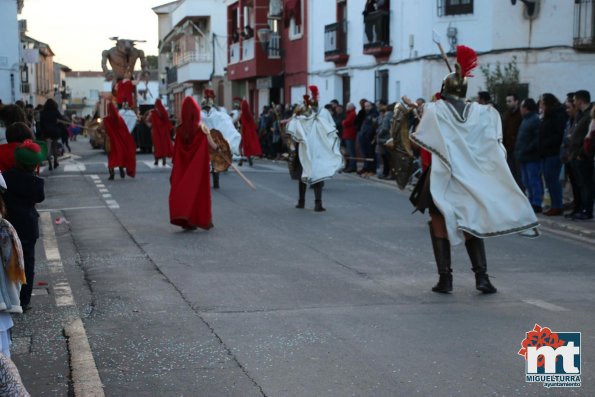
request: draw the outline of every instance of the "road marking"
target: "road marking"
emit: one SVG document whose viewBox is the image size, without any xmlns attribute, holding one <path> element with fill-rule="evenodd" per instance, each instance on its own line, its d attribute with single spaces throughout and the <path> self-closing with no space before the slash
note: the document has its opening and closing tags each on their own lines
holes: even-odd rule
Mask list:
<svg viewBox="0 0 595 397">
<path fill-rule="evenodd" d="M 37 211 L 41 213 L 42 212 L 49 212 L 47 213 L 61 211 L 78 210 L 95 209 L 106 208 L 105 204 L 100 206 L 91 206 L 71 207 L 62 208 L 44 209 L 38 209 Z"/>
<path fill-rule="evenodd" d="M 98 180 L 100 183 L 100 179 L 98 175 L 90 175 L 90 178 L 97 182 Z"/>
<path fill-rule="evenodd" d="M 79 317 L 75 317 L 74 321 L 63 330 L 68 338 L 68 344 L 74 392 L 74 396 L 88 396 L 101 397 L 105 396 L 103 388 L 82 321 Z M 48 211 L 40 213 L 44 247 L 50 271 L 55 277 L 56 282 L 53 287 L 57 307 L 76 306 L 71 288 L 65 275 L 59 251 L 51 215 Z"/>
<path fill-rule="evenodd" d="M 107 193 L 110 191 L 106 188 L 99 188 L 99 192 L 103 193 Z"/>
<path fill-rule="evenodd" d="M 158 165 L 155 165 L 153 161 L 142 161 L 146 166 L 152 169 L 156 169 L 171 168 L 170 164 L 166 164 L 164 167 L 160 162 Z"/>
<path fill-rule="evenodd" d="M 81 172 L 86 171 L 86 166 L 82 163 L 74 162 L 76 163 L 69 164 L 65 164 L 64 167 L 64 172 Z"/>
<path fill-rule="evenodd" d="M 105 201 L 109 208 L 111 208 L 115 209 L 120 208 L 119 204 L 114 200 L 105 200 Z"/>
<path fill-rule="evenodd" d="M 569 309 L 538 299 L 526 299 L 522 301 L 524 302 L 531 305 L 533 305 L 547 310 L 554 311 L 568 311 Z"/>
<path fill-rule="evenodd" d="M 107 193 L 106 193 L 102 195 L 104 198 L 111 198 L 112 196 L 111 194 Z"/>
<path fill-rule="evenodd" d="M 99 188 L 105 188 L 106 186 L 102 183 L 96 183 L 96 187 Z"/>
<path fill-rule="evenodd" d="M 113 200 L 111 194 L 108 189 L 98 175 L 88 175 L 94 181 L 95 185 L 98 189 L 102 196 L 108 208 L 113 209 L 119 209 L 120 207 L 116 200 Z"/>
</svg>

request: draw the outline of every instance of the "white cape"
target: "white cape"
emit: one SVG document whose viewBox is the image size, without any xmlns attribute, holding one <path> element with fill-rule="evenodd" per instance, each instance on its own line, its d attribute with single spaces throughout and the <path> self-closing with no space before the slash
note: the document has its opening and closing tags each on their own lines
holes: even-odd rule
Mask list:
<svg viewBox="0 0 595 397">
<path fill-rule="evenodd" d="M 129 109 L 120 109 L 119 112 L 120 115 L 123 119 L 128 129 L 128 133 L 132 133 L 136 124 L 138 120 L 136 113 L 133 110 Z"/>
<path fill-rule="evenodd" d="M 209 113 L 203 110 L 201 112 L 201 119 L 209 129 L 216 129 L 220 131 L 229 144 L 232 152 L 235 155 L 240 155 L 240 151 L 241 135 L 234 126 L 232 119 L 225 111 L 218 110 L 213 107 L 209 109 Z"/>
<path fill-rule="evenodd" d="M 473 103 L 467 105 L 462 118 L 450 103 L 441 100 L 425 105 L 422 119 L 411 139 L 432 153 L 432 163 L 430 177 L 430 188 L 433 200 L 437 207 L 444 216 L 449 240 L 453 246 L 464 242 L 463 231 L 480 238 L 525 232 L 523 235 L 537 236 L 538 221 L 528 200 L 516 183 L 506 163 L 506 151 L 502 144 L 502 128 L 500 116 L 496 110 L 490 106 Z"/>
<path fill-rule="evenodd" d="M 291 135 L 292 139 L 300 144 L 299 149 L 299 159 L 303 168 L 302 181 L 309 184 L 313 184 L 333 177 L 335 173 L 343 168 L 343 160 L 340 150 L 340 144 L 335 124 L 328 110 L 322 109 L 317 113 L 307 116 L 303 115 L 293 116 L 287 125 L 286 132 Z"/>
</svg>

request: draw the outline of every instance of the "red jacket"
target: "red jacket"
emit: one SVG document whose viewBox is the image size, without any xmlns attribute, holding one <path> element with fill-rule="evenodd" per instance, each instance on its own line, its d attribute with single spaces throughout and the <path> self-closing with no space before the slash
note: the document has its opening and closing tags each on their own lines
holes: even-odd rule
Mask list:
<svg viewBox="0 0 595 397">
<path fill-rule="evenodd" d="M 355 123 L 356 115 L 355 109 L 351 109 L 346 112 L 346 117 L 342 122 L 343 130 L 342 135 L 342 139 L 355 139 L 357 134 L 356 129 Z"/>
</svg>

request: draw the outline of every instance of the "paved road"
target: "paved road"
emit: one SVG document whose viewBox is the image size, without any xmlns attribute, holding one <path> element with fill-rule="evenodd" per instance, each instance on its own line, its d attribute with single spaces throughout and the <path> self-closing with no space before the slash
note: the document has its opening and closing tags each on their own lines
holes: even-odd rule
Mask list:
<svg viewBox="0 0 595 397">
<path fill-rule="evenodd" d="M 39 273 L 51 283 L 32 302 L 39 308 L 18 319 L 15 334 L 30 345 L 15 357 L 27 385 L 39 395 L 64 395 L 64 390 L 72 392 L 64 338 L 57 334 L 61 325 L 81 317 L 100 380 L 109 396 L 595 396 L 593 362 L 595 282 L 594 244 L 545 232 L 541 238 L 504 237 L 487 240 L 488 266 L 499 293 L 488 297 L 477 293 L 464 247 L 454 248 L 454 294 L 438 295 L 429 291 L 437 278 L 424 215 L 412 213 L 406 194 L 393 187 L 344 174 L 326 183 L 324 194 L 325 213 L 313 213 L 313 192 L 309 191 L 305 210 L 294 209 L 298 185 L 290 180 L 285 165 L 256 160 L 254 168 L 242 167 L 259 189 L 251 192 L 232 171 L 221 177 L 221 189 L 213 192 L 214 230 L 185 232 L 168 224 L 169 169 L 152 167 L 151 158 L 139 156 L 138 178 L 108 181 L 104 155 L 77 143 L 75 150 L 82 156 L 63 162 L 63 168 L 47 177 L 46 221 L 56 237 L 64 271 L 49 271 L 52 261 L 46 259 L 47 247 L 38 243 Z M 582 331 L 582 389 L 549 389 L 525 382 L 525 362 L 517 353 L 526 334 L 537 323 L 557 331 Z M 65 278 L 75 303 L 50 310 L 54 300 L 64 302 L 54 284 Z M 70 223 L 52 225 L 51 221 L 63 215 Z M 51 315 L 48 320 L 39 318 L 45 307 Z M 36 368 L 46 359 L 53 368 Z M 52 370 L 62 376 L 50 382 Z"/>
</svg>

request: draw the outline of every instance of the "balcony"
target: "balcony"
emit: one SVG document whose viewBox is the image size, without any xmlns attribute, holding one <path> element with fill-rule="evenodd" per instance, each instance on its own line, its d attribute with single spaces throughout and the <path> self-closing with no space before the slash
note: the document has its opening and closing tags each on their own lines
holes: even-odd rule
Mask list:
<svg viewBox="0 0 595 397">
<path fill-rule="evenodd" d="M 254 37 L 249 39 L 243 40 L 242 45 L 242 53 L 241 60 L 243 61 L 250 60 L 254 58 L 254 49 L 255 41 Z"/>
<path fill-rule="evenodd" d="M 573 45 L 576 50 L 585 51 L 595 52 L 595 13 L 594 0 L 575 0 L 574 19 L 574 32 Z"/>
<path fill-rule="evenodd" d="M 187 51 L 187 52 L 176 54 L 173 59 L 173 65 L 178 67 L 190 63 L 198 62 L 199 63 L 212 63 L 212 56 L 210 51 Z"/>
<path fill-rule="evenodd" d="M 230 49 L 230 58 L 229 63 L 232 64 L 238 63 L 240 60 L 240 45 L 238 41 L 237 43 L 235 43 L 231 44 Z"/>
<path fill-rule="evenodd" d="M 329 62 L 333 62 L 338 66 L 343 66 L 347 63 L 349 56 L 347 53 L 347 21 L 343 21 L 325 26 L 325 61 Z"/>
<path fill-rule="evenodd" d="M 281 57 L 281 36 L 277 33 L 271 33 L 270 41 L 268 47 L 268 58 L 272 58 L 276 59 Z"/>
<path fill-rule="evenodd" d="M 27 94 L 31 93 L 30 88 L 30 84 L 28 83 L 21 83 L 21 93 L 26 94 Z"/>
<path fill-rule="evenodd" d="M 364 16 L 364 29 L 365 33 L 363 54 L 374 55 L 379 60 L 387 60 L 392 51 L 392 47 L 390 45 L 390 15 L 389 11 L 380 10 L 371 12 Z"/>
</svg>

